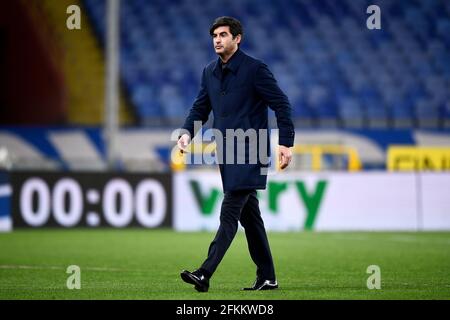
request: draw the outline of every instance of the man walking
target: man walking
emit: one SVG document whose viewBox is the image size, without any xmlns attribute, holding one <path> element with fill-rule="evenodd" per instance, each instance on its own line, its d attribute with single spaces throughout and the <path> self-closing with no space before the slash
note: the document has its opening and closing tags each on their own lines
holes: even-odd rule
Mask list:
<svg viewBox="0 0 450 320">
<path fill-rule="evenodd" d="M 282 169 L 288 166 L 293 156 L 290 149 L 293 145 L 295 133 L 291 118 L 291 108 L 288 99 L 279 87 L 273 75 L 264 63 L 246 54 L 239 48 L 243 35 L 241 23 L 237 19 L 230 17 L 218 17 L 210 29 L 215 51 L 219 58 L 207 66 L 203 71 L 200 91 L 183 126 L 185 133 L 181 135 L 178 141 L 178 146 L 183 152 L 194 135 L 194 121 L 200 121 L 204 124 L 212 110 L 214 115 L 213 127 L 221 133 L 219 140 L 216 136 L 216 144 L 227 142 L 226 130 L 254 130 L 265 133 L 252 136 L 248 141 L 241 139 L 240 144 L 246 147 L 244 154 L 245 164 L 225 161 L 219 165 L 224 193 L 220 216 L 220 225 L 216 235 L 209 248 L 207 257 L 199 269 L 192 272 L 184 270 L 180 277 L 186 282 L 194 285 L 197 291 L 206 292 L 209 288 L 209 281 L 228 249 L 237 231 L 239 220 L 244 229 L 250 254 L 257 268 L 256 280 L 251 287 L 243 290 L 268 290 L 278 288 L 272 257 L 264 225 L 259 208 L 256 189 L 266 189 L 268 163 L 259 159 L 254 163 L 247 163 L 250 150 L 255 150 L 254 146 L 269 145 L 268 124 L 268 106 L 275 111 L 279 133 L 279 162 Z M 228 146 L 223 155 L 230 152 Z"/>
</svg>

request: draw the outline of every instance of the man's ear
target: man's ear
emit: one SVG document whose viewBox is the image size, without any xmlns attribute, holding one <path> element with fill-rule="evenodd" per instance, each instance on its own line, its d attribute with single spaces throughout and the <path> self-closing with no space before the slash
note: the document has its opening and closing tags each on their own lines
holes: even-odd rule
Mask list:
<svg viewBox="0 0 450 320">
<path fill-rule="evenodd" d="M 237 34 L 239 35 L 236 35 L 235 40 L 236 38 L 237 44 L 240 44 L 241 40 L 242 39 L 241 34 Z"/>
</svg>

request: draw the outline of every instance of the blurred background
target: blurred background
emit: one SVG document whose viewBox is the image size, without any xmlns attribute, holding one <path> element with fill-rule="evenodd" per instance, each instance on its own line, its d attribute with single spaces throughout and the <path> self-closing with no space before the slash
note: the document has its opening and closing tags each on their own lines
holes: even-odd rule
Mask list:
<svg viewBox="0 0 450 320">
<path fill-rule="evenodd" d="M 320 0 L 172 0 L 133 0 L 116 2 L 101 0 L 4 0 L 0 13 L 0 159 L 1 175 L 0 196 L 4 230 L 12 229 L 11 216 L 17 215 L 17 226 L 63 225 L 64 216 L 73 219 L 66 226 L 114 224 L 111 217 L 123 215 L 123 198 L 137 193 L 140 179 L 156 179 L 163 185 L 164 223 L 180 230 L 215 229 L 218 207 L 208 209 L 200 202 L 214 190 L 222 192 L 217 168 L 204 165 L 182 165 L 173 162 L 171 132 L 182 124 L 197 94 L 202 70 L 215 56 L 208 30 L 215 17 L 226 15 L 237 17 L 244 26 L 243 50 L 267 63 L 290 100 L 297 134 L 292 166 L 280 173 L 274 160 L 269 179 L 267 202 L 268 226 L 276 230 L 331 229 L 401 229 L 409 230 L 450 229 L 450 203 L 446 195 L 450 183 L 450 121 L 450 2 L 443 0 L 412 1 Z M 381 29 L 367 29 L 366 22 L 372 13 L 365 12 L 370 5 L 378 5 L 381 11 Z M 81 29 L 68 29 L 74 11 L 67 11 L 72 4 L 79 8 Z M 54 201 L 50 200 L 47 208 L 42 202 L 48 192 L 51 200 L 58 194 L 63 203 L 60 215 L 56 214 Z M 155 217 L 155 192 L 150 188 L 146 215 Z M 112 183 L 110 199 L 106 197 L 108 185 L 119 174 L 131 191 Z M 136 219 L 133 206 L 129 220 L 141 226 L 154 227 L 160 224 L 146 224 Z M 87 205 L 98 205 L 98 212 L 85 219 Z M 311 201 L 320 200 L 323 192 L 323 204 L 313 213 Z M 192 218 L 176 218 L 179 210 L 191 211 Z M 186 208 L 177 200 L 181 194 L 191 200 Z M 77 200 L 83 202 L 82 210 L 72 209 Z M 373 212 L 377 205 L 385 207 L 384 214 Z M 276 129 L 276 119 L 270 110 L 271 126 Z M 114 203 L 110 206 L 99 206 L 106 198 Z M 290 186 L 296 185 L 300 199 Z M 271 221 L 275 211 L 281 218 Z M 55 187 L 66 178 L 61 190 Z M 103 212 L 112 207 L 111 216 Z M 357 204 L 354 199 L 367 199 Z"/>
</svg>

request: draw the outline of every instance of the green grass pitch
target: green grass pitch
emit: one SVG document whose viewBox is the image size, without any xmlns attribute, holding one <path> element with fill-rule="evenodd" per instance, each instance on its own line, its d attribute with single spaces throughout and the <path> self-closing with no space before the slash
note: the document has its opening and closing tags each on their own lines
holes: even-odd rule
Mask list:
<svg viewBox="0 0 450 320">
<path fill-rule="evenodd" d="M 43 229 L 39 230 L 17 230 L 11 233 L 0 234 L 0 299 L 230 299 L 450 299 L 450 232 L 423 233 L 331 232 L 269 233 L 280 289 L 272 291 L 252 292 L 240 291 L 241 287 L 251 285 L 255 277 L 255 268 L 249 256 L 244 233 L 240 231 L 211 281 L 210 291 L 206 293 L 198 293 L 189 285 L 181 281 L 178 273 L 183 269 L 193 270 L 202 262 L 214 234 L 205 232 L 193 233 L 179 233 L 169 230 L 154 230 L 132 229 L 121 230 L 103 229 L 92 230 L 84 229 L 60 230 Z M 81 289 L 69 290 L 66 286 L 67 279 L 70 275 L 65 272 L 69 265 L 78 265 L 81 269 Z M 368 290 L 366 283 L 370 274 L 366 273 L 368 265 L 378 265 L 381 270 L 381 289 Z"/>
</svg>

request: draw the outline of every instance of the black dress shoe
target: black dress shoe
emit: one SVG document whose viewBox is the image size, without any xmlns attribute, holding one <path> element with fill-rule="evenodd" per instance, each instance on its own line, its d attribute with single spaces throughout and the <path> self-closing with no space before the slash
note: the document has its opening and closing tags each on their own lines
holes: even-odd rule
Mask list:
<svg viewBox="0 0 450 320">
<path fill-rule="evenodd" d="M 193 284 L 198 292 L 207 292 L 209 288 L 209 278 L 206 277 L 201 271 L 197 270 L 193 272 L 190 272 L 186 270 L 183 270 L 180 275 L 183 281 L 187 282 L 185 283 Z"/>
<path fill-rule="evenodd" d="M 259 279 L 257 278 L 252 286 L 252 287 L 247 288 L 243 288 L 243 290 L 271 290 L 279 288 L 276 280 L 269 280 Z"/>
</svg>

